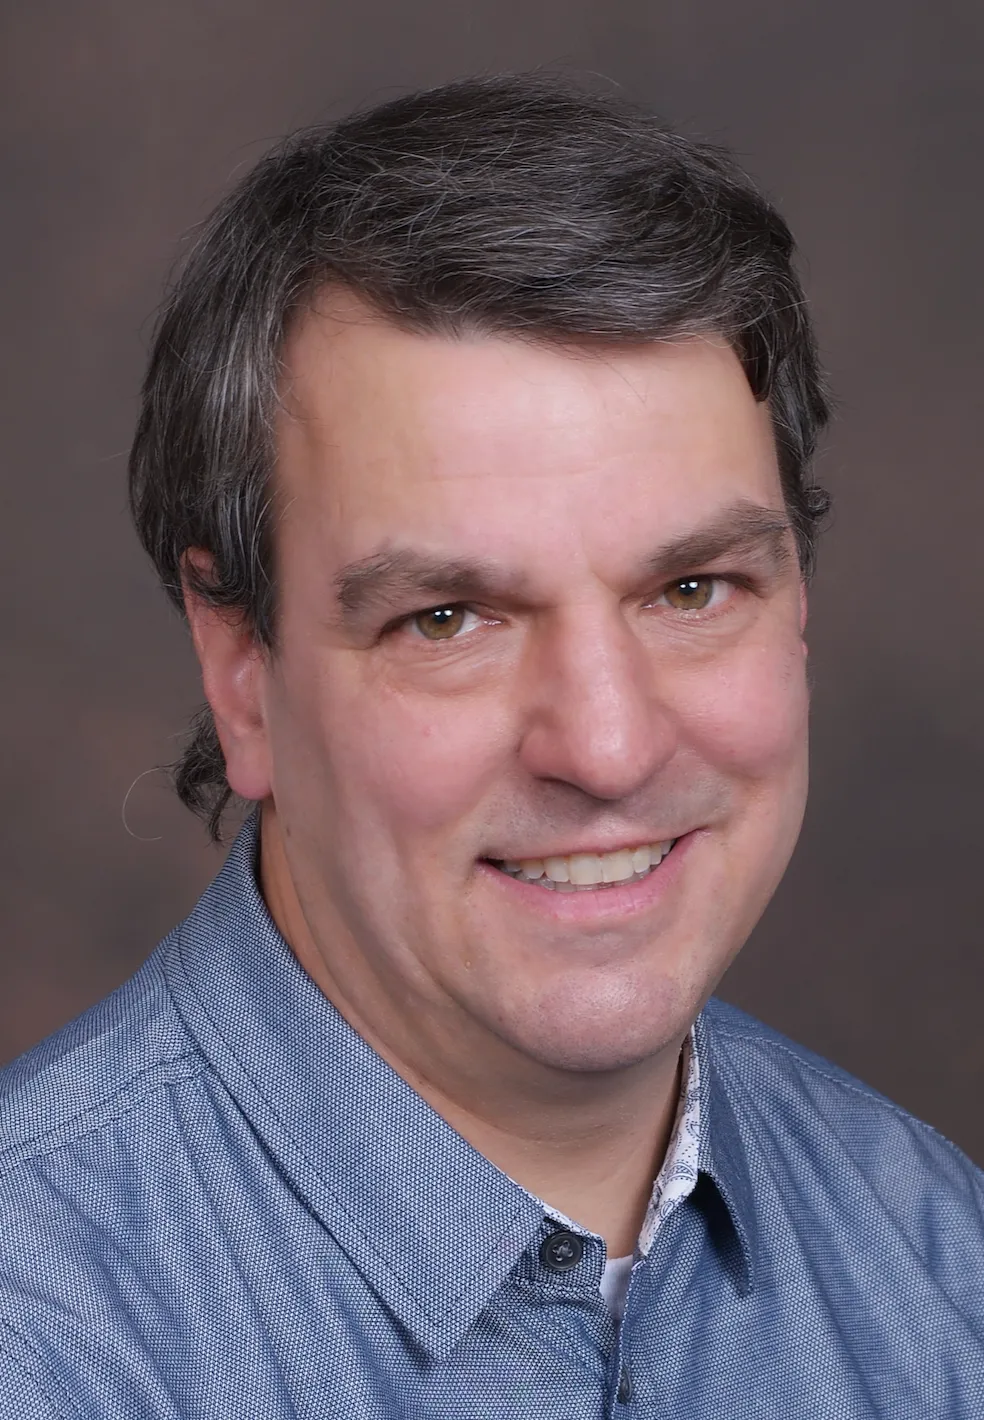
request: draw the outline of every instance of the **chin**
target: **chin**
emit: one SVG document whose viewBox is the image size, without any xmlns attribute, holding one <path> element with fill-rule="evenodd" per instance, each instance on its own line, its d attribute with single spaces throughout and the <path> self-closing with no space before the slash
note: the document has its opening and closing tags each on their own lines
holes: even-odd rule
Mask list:
<svg viewBox="0 0 984 1420">
<path fill-rule="evenodd" d="M 701 1003 L 664 982 L 660 989 L 644 991 L 626 988 L 580 992 L 575 1000 L 571 992 L 541 1003 L 535 1019 L 515 1023 L 516 1029 L 503 1033 L 515 1048 L 544 1066 L 567 1073 L 608 1073 L 630 1069 L 669 1050 L 676 1051 L 684 1040 Z"/>
<path fill-rule="evenodd" d="M 670 1050 L 677 1051 L 687 1034 L 688 1024 L 682 1024 L 678 1033 L 669 1037 L 650 1032 L 646 1038 L 638 1037 L 630 1043 L 616 1030 L 606 1036 L 594 1035 L 589 1037 L 545 1039 L 541 1037 L 525 1046 L 524 1053 L 549 1069 L 568 1074 L 608 1074 L 628 1071 Z"/>
</svg>

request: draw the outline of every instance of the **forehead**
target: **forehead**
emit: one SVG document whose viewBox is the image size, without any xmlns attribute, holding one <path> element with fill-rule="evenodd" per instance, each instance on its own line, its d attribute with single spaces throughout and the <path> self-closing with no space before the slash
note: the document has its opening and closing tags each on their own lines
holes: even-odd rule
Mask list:
<svg viewBox="0 0 984 1420">
<path fill-rule="evenodd" d="M 452 552 L 493 537 L 560 552 L 564 529 L 626 538 L 626 520 L 657 521 L 660 535 L 677 536 L 739 498 L 782 507 L 767 407 L 756 403 L 734 352 L 720 339 L 693 339 L 628 346 L 564 346 L 497 336 L 452 337 L 408 332 L 375 315 L 350 296 L 336 295 L 323 301 L 299 322 L 285 349 L 283 395 L 278 430 L 278 485 L 285 498 L 285 525 L 302 521 L 343 556 L 372 551 L 372 544 L 411 537 L 434 551 Z"/>
</svg>

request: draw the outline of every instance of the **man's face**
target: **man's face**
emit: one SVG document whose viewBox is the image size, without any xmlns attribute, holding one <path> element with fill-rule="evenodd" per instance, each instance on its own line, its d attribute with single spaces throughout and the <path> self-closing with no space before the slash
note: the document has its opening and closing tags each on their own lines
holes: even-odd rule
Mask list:
<svg viewBox="0 0 984 1420">
<path fill-rule="evenodd" d="M 277 527 L 279 648 L 263 674 L 261 728 L 229 774 L 273 795 L 282 848 L 306 927 L 340 998 L 380 1041 L 407 1027 L 456 1036 L 471 1053 L 490 1045 L 565 1071 L 626 1067 L 676 1043 L 759 916 L 789 860 L 805 801 L 807 713 L 800 580 L 781 495 L 768 412 L 755 402 L 735 355 L 722 343 L 704 341 L 574 350 L 491 337 L 455 339 L 407 334 L 339 299 L 304 320 L 289 343 L 277 475 L 282 507 Z"/>
</svg>

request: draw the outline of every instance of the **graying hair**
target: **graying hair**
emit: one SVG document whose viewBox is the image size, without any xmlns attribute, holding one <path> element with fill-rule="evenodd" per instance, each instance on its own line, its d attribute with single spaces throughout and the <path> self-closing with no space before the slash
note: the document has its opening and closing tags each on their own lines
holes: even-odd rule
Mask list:
<svg viewBox="0 0 984 1420">
<path fill-rule="evenodd" d="M 288 138 L 253 169 L 209 218 L 166 299 L 157 326 L 130 463 L 130 498 L 136 528 L 170 598 L 183 611 L 182 568 L 198 596 L 242 616 L 262 647 L 276 648 L 276 590 L 272 553 L 271 431 L 284 340 L 291 321 L 329 283 L 348 288 L 405 329 L 457 335 L 466 331 L 511 334 L 541 341 L 639 342 L 714 332 L 732 343 L 756 398 L 769 403 L 784 494 L 805 575 L 812 571 L 817 532 L 829 499 L 809 477 L 810 462 L 828 407 L 788 226 L 724 150 L 682 137 L 626 101 L 539 76 L 521 75 L 468 80 L 415 94 Z M 218 838 L 231 793 L 212 716 L 205 706 L 173 771 L 178 794 Z M 192 547 L 211 554 L 211 570 L 205 577 L 185 562 Z"/>
</svg>

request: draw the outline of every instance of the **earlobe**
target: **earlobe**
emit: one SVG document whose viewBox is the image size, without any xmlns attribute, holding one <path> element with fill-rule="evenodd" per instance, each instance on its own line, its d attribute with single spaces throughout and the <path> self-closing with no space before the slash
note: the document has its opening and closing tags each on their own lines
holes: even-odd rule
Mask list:
<svg viewBox="0 0 984 1420">
<path fill-rule="evenodd" d="M 186 553 L 182 584 L 186 613 L 201 671 L 205 695 L 211 709 L 225 760 L 228 781 L 235 794 L 254 802 L 269 797 L 272 788 L 265 711 L 267 659 L 247 619 L 235 610 L 214 606 L 196 583 L 207 580 L 211 556 L 198 548 Z M 190 564 L 198 576 L 188 575 Z"/>
</svg>

